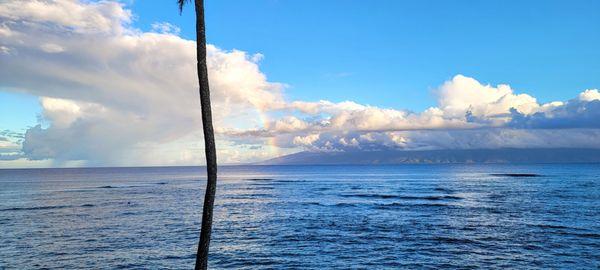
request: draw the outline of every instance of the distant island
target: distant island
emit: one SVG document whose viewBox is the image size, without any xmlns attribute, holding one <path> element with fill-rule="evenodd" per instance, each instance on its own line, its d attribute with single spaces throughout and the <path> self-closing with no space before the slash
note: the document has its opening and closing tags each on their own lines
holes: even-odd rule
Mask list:
<svg viewBox="0 0 600 270">
<path fill-rule="evenodd" d="M 335 165 L 400 164 L 464 164 L 477 163 L 481 164 L 490 163 L 494 164 L 507 163 L 600 163 L 600 149 L 562 148 L 537 148 L 527 149 L 504 148 L 500 149 L 460 149 L 438 150 L 392 150 L 370 151 L 324 152 L 312 152 L 306 151 L 275 158 L 258 163 L 262 165 L 312 165 L 316 164 Z"/>
</svg>

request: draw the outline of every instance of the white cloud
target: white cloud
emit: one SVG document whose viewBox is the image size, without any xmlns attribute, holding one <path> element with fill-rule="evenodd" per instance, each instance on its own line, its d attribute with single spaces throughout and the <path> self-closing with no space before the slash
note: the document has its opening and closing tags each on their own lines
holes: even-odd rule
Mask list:
<svg viewBox="0 0 600 270">
<path fill-rule="evenodd" d="M 279 128 L 282 120 L 275 120 L 263 129 L 232 133 L 242 136 L 260 136 L 280 138 L 275 140 L 282 147 L 300 147 L 314 151 L 370 150 L 393 148 L 400 149 L 448 149 L 518 147 L 599 147 L 600 134 L 596 129 L 600 128 L 600 103 L 597 90 L 586 90 L 575 99 L 565 102 L 537 103 L 536 99 L 526 94 L 518 94 L 508 85 L 491 86 L 482 84 L 473 78 L 459 75 L 446 82 L 437 89 L 438 105 L 419 113 L 361 105 L 350 101 L 334 103 L 328 101 L 310 102 L 295 101 L 286 106 L 297 113 L 306 115 L 305 120 L 295 117 L 296 121 L 303 123 L 295 128 Z M 293 136 L 292 145 L 286 138 Z M 564 127 L 572 130 L 555 131 Z M 539 129 L 554 129 L 549 131 Z"/>
<path fill-rule="evenodd" d="M 238 134 L 262 134 L 266 136 L 273 136 L 280 133 L 298 132 L 303 130 L 307 132 L 358 131 L 364 132 L 377 131 L 398 131 L 432 129 L 466 129 L 501 126 L 511 122 L 511 113 L 513 109 L 520 113 L 530 114 L 559 104 L 539 105 L 534 97 L 524 94 L 517 94 L 507 85 L 500 85 L 496 87 L 482 84 L 476 80 L 462 75 L 457 75 L 451 80 L 446 82 L 436 91 L 438 95 L 438 106 L 429 108 L 419 113 L 402 110 L 363 105 L 350 101 L 335 103 L 323 100 L 316 102 L 293 101 L 283 107 L 297 114 L 305 115 L 308 121 L 294 117 L 297 124 L 294 128 L 290 128 L 286 123 L 290 118 L 275 119 L 261 130 L 242 131 Z"/>
<path fill-rule="evenodd" d="M 179 152 L 202 138 L 195 136 L 201 125 L 196 73 L 195 43 L 170 33 L 143 32 L 128 27 L 132 14 L 120 4 L 112 2 L 42 1 L 0 2 L 0 18 L 3 22 L 3 33 L 10 32 L 13 36 L 9 39 L 2 39 L 1 43 L 11 54 L 0 54 L 0 80 L 4 88 L 27 92 L 40 97 L 45 125 L 32 128 L 28 131 L 23 146 L 23 151 L 30 159 L 80 160 L 89 161 L 89 164 L 128 163 L 125 157 L 132 157 L 131 162 L 178 140 L 179 151 L 165 155 L 158 154 L 154 158 L 167 163 L 180 157 Z M 209 71 L 216 126 L 222 129 L 241 121 L 237 118 L 258 115 L 262 110 L 283 105 L 282 84 L 270 83 L 258 68 L 259 55 L 250 55 L 241 51 L 227 51 L 207 45 Z M 227 154 L 220 156 L 220 160 L 228 162 Z M 180 142 L 184 137 L 194 141 Z M 198 163 L 199 159 L 190 162 Z"/>
<path fill-rule="evenodd" d="M 111 33 L 120 32 L 124 30 L 123 24 L 128 24 L 131 20 L 131 12 L 123 7 L 120 3 L 116 2 L 106 1 L 83 3 L 72 0 L 58 0 L 48 1 L 34 0 L 32 1 L 3 1 L 0 7 L 0 13 L 2 17 L 10 23 L 24 22 L 42 24 L 46 23 L 50 24 L 54 27 L 60 27 L 67 31 L 83 32 L 84 33 L 94 32 Z"/>
<path fill-rule="evenodd" d="M 9 47 L 4 46 L 0 45 L 0 54 L 10 54 L 11 50 Z"/>
<path fill-rule="evenodd" d="M 600 128 L 600 101 L 595 95 L 599 92 L 587 90 L 579 94 L 578 98 L 562 103 L 555 103 L 548 105 L 542 107 L 543 109 L 530 114 L 525 114 L 515 111 L 511 111 L 511 120 L 508 124 L 508 126 L 519 128 L 565 129 L 582 128 Z"/>
<path fill-rule="evenodd" d="M 20 142 L 21 138 L 21 135 L 11 131 L 7 130 L 0 130 L 0 163 L 13 160 L 25 158 L 21 150 L 21 146 Z"/>
<path fill-rule="evenodd" d="M 0 36 L 5 37 L 3 38 L 8 38 L 12 36 L 13 34 L 13 32 L 4 24 L 0 24 Z"/>
<path fill-rule="evenodd" d="M 178 35 L 180 32 L 180 28 L 167 22 L 156 22 L 158 23 L 153 23 L 151 26 L 152 30 L 159 33 L 167 34 L 171 34 Z"/>
<path fill-rule="evenodd" d="M 270 124 L 267 124 L 267 129 L 271 129 L 276 131 L 277 132 L 292 132 L 300 130 L 304 130 L 308 127 L 308 123 L 305 122 L 293 116 L 287 116 L 274 122 Z"/>
<path fill-rule="evenodd" d="M 59 45 L 51 43 L 45 43 L 40 46 L 41 50 L 48 53 L 59 53 L 64 51 L 65 49 Z"/>
<path fill-rule="evenodd" d="M 293 144 L 299 146 L 310 146 L 317 141 L 320 137 L 320 135 L 318 134 L 308 134 L 310 135 L 302 136 L 295 136 L 293 139 Z"/>
<path fill-rule="evenodd" d="M 522 113 L 528 114 L 540 107 L 536 99 L 526 94 L 515 94 L 509 85 L 502 84 L 495 87 L 488 85 L 484 85 L 472 78 L 466 77 L 462 75 L 457 75 L 451 80 L 443 84 L 438 91 L 438 98 L 439 108 L 447 115 L 454 117 L 459 117 L 464 115 L 468 110 L 473 117 L 497 119 L 496 124 L 502 123 L 504 115 L 509 114 L 511 107 Z"/>
<path fill-rule="evenodd" d="M 589 101 L 600 100 L 600 92 L 596 89 L 588 89 L 581 93 L 580 93 L 578 97 L 580 101 Z"/>
<path fill-rule="evenodd" d="M 525 148 L 600 148 L 600 130 L 592 128 L 588 129 L 560 129 L 556 130 L 540 129 L 484 128 L 486 129 L 458 130 L 425 130 L 378 132 L 348 132 L 344 133 L 336 132 L 323 133 L 310 135 L 311 141 L 301 136 L 296 136 L 293 142 L 295 146 L 301 146 L 305 149 L 312 151 L 370 151 L 396 149 L 401 150 L 465 149 Z M 282 143 L 282 146 L 289 146 Z"/>
</svg>

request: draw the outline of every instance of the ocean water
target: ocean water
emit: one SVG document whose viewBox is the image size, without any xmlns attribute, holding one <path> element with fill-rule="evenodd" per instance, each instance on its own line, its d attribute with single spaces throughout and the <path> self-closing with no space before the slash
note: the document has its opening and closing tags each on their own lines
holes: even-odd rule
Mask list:
<svg viewBox="0 0 600 270">
<path fill-rule="evenodd" d="M 477 268 L 494 269 L 598 269 L 600 265 L 600 164 L 580 165 L 410 165 L 388 166 L 234 166 L 221 168 L 209 265 L 213 269 L 472 269 Z M 199 232 L 204 183 L 204 169 L 197 167 L 169 167 L 165 168 L 113 168 L 0 170 L 0 269 L 192 269 Z M 514 177 L 491 175 L 495 173 L 536 173 L 540 177 Z"/>
</svg>

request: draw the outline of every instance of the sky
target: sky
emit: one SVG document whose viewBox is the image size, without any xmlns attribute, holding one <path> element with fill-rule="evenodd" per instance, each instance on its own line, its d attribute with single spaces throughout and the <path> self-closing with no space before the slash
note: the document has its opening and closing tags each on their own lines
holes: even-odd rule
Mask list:
<svg viewBox="0 0 600 270">
<path fill-rule="evenodd" d="M 576 147 L 599 148 L 600 84 L 600 2 L 596 1 L 312 1 L 265 0 L 261 1 L 206 1 L 206 14 L 209 74 L 211 82 L 220 162 L 230 164 L 253 162 L 300 151 L 350 151 L 487 148 Z M 0 5 L 0 167 L 129 166 L 202 164 L 203 155 L 194 61 L 195 18 L 192 4 L 179 13 L 175 1 L 55 1 L 3 1 Z"/>
<path fill-rule="evenodd" d="M 431 90 L 457 74 L 464 74 L 490 84 L 508 83 L 514 88 L 532 95 L 545 102 L 572 98 L 581 89 L 599 87 L 600 53 L 594 44 L 600 43 L 600 24 L 599 3 L 595 1 L 409 1 L 386 0 L 370 1 L 284 1 L 267 0 L 263 1 L 206 1 L 208 42 L 227 49 L 236 49 L 265 55 L 260 68 L 271 80 L 292 85 L 286 92 L 291 99 L 343 101 L 351 97 L 355 102 L 385 107 L 394 107 L 420 111 L 433 105 Z M 195 37 L 193 9 L 189 6 L 180 17 L 176 12 L 165 12 L 173 7 L 169 1 L 142 1 L 134 1 L 131 7 L 138 20 L 135 25 L 149 31 L 153 22 L 160 21 L 169 22 L 181 28 L 181 36 L 190 39 Z"/>
</svg>

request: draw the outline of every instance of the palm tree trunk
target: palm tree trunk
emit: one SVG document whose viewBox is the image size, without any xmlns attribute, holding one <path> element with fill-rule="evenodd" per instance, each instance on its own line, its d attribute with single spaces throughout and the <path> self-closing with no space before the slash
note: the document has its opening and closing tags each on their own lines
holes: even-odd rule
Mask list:
<svg viewBox="0 0 600 270">
<path fill-rule="evenodd" d="M 203 129 L 204 136 L 207 174 L 207 182 L 203 207 L 201 230 L 196 259 L 195 269 L 207 269 L 208 254 L 212 225 L 213 211 L 217 180 L 217 162 L 216 151 L 212 121 L 210 96 L 206 58 L 206 44 L 203 0 L 195 0 L 196 22 L 197 46 L 197 65 Z"/>
</svg>

